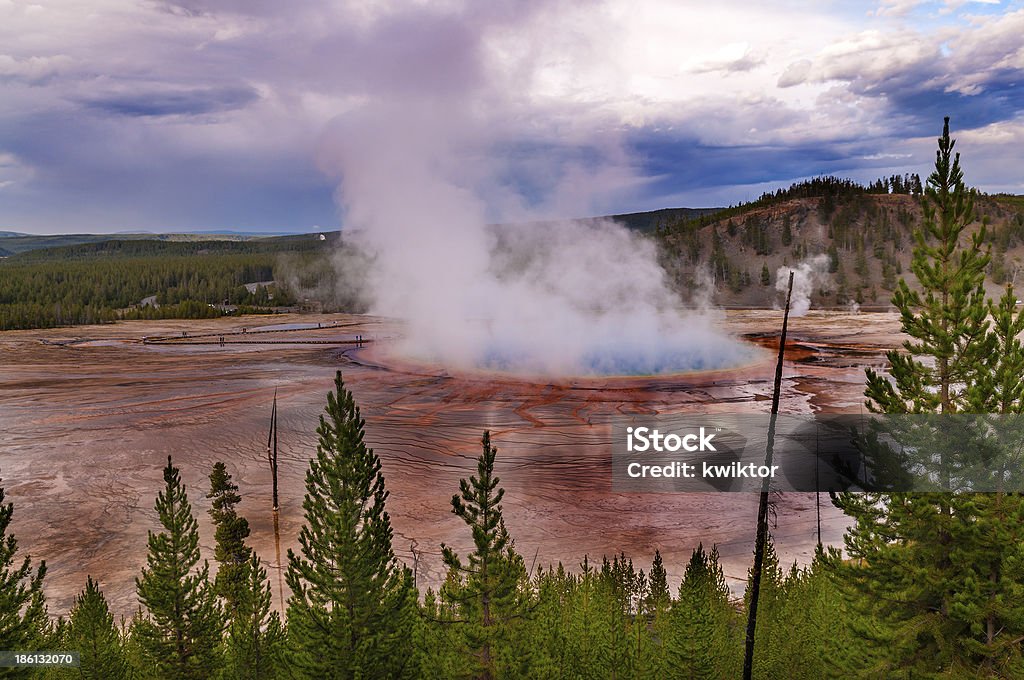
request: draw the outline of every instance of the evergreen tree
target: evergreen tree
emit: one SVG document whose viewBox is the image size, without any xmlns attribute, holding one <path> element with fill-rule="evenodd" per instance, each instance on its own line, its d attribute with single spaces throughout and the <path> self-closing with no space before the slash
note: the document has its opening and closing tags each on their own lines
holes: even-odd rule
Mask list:
<svg viewBox="0 0 1024 680">
<path fill-rule="evenodd" d="M 739 624 L 735 611 L 729 603 L 729 591 L 719 561 L 717 549 L 708 554 L 700 544 L 692 553 L 679 589 L 677 600 L 672 604 L 668 629 L 665 636 L 665 655 L 675 677 L 704 678 L 738 677 L 740 671 L 741 649 L 739 638 Z M 770 562 L 767 555 L 764 583 L 771 580 Z"/>
<path fill-rule="evenodd" d="M 829 677 L 846 677 L 843 663 L 853 654 L 862 658 L 866 647 L 864 640 L 851 635 L 847 621 L 849 615 L 844 606 L 840 591 L 832 580 L 835 564 L 840 558 L 838 550 L 816 551 L 815 558 L 809 567 L 800 569 L 794 564 L 777 590 L 774 606 L 763 611 L 759 609 L 758 626 L 764 625 L 768 634 L 763 638 L 759 637 L 759 646 L 770 665 L 761 667 L 760 677 L 783 677 L 794 680 L 816 680 Z"/>
<path fill-rule="evenodd" d="M 416 595 L 411 572 L 397 562 L 392 549 L 392 528 L 385 507 L 387 493 L 378 456 L 364 444 L 364 421 L 350 391 L 345 388 L 340 371 L 335 377 L 335 391 L 328 394 L 326 413 L 320 416 L 318 448 L 306 474 L 306 492 L 303 504 L 305 522 L 299 533 L 300 555 L 289 549 L 286 580 L 292 592 L 287 607 L 288 636 L 291 647 L 290 662 L 297 676 L 313 678 L 397 677 L 411 673 L 410 658 Z"/>
<path fill-rule="evenodd" d="M 232 618 L 243 594 L 249 587 L 247 570 L 253 551 L 244 543 L 250 532 L 248 521 L 237 514 L 235 507 L 241 500 L 237 486 L 233 482 L 223 462 L 216 462 L 209 477 L 210 490 L 207 495 L 212 501 L 209 513 L 215 527 L 215 549 L 214 558 L 218 564 L 215 586 L 218 595 L 225 599 L 227 617 Z"/>
<path fill-rule="evenodd" d="M 574 581 L 568 602 L 565 640 L 564 677 L 581 678 L 622 676 L 629 677 L 634 648 L 619 595 L 614 591 L 611 581 L 601 576 L 585 559 L 582 565 L 582 572 Z"/>
<path fill-rule="evenodd" d="M 66 648 L 80 651 L 80 665 L 77 677 L 99 680 L 115 680 L 129 677 L 130 670 L 123 652 L 120 633 L 109 610 L 107 602 L 97 583 L 88 576 L 86 587 L 76 599 L 69 615 L 69 621 L 64 642 Z"/>
<path fill-rule="evenodd" d="M 155 506 L 164 531 L 149 533 L 147 563 L 136 583 L 139 600 L 149 614 L 140 618 L 135 630 L 143 656 L 160 677 L 178 680 L 209 678 L 221 670 L 221 652 L 222 616 L 213 586 L 209 579 L 208 563 L 197 569 L 200 558 L 198 524 L 194 516 L 178 471 L 169 457 L 164 473 L 165 489 L 158 494 Z"/>
<path fill-rule="evenodd" d="M 141 641 L 142 637 L 141 629 L 144 625 L 145 617 L 140 607 L 125 626 L 122 644 L 123 655 L 130 669 L 129 677 L 133 680 L 158 680 L 159 676 L 148 658 Z"/>
<path fill-rule="evenodd" d="M 671 596 L 667 581 L 667 573 L 659 550 L 656 551 L 650 572 L 649 581 L 648 610 L 654 612 L 658 612 L 668 608 L 671 602 Z"/>
<path fill-rule="evenodd" d="M 489 432 L 485 431 L 482 440 L 482 453 L 478 460 L 477 475 L 460 481 L 460 494 L 452 496 L 452 511 L 471 528 L 474 548 L 465 564 L 450 546 L 442 545 L 443 560 L 450 573 L 442 592 L 442 598 L 456 605 L 462 619 L 466 621 L 466 637 L 477 663 L 477 676 L 484 678 L 493 678 L 499 676 L 498 645 L 508 640 L 510 623 L 524 615 L 525 609 L 520 585 L 526 576 L 522 558 L 516 552 L 503 521 L 501 501 L 505 490 L 498 487 L 500 479 L 493 474 L 497 449 L 491 445 Z"/>
<path fill-rule="evenodd" d="M 458 613 L 453 604 L 441 601 L 432 589 L 428 589 L 414 627 L 414 643 L 413 676 L 425 680 L 447 680 L 472 676 L 474 665 L 465 648 L 465 637 L 459 625 Z"/>
<path fill-rule="evenodd" d="M 769 534 L 766 545 L 759 594 L 756 637 L 757 643 L 754 658 L 754 677 L 798 677 L 790 665 L 790 659 L 792 655 L 788 638 L 790 631 L 789 623 L 784 618 L 783 613 L 787 595 L 783 574 L 771 535 Z M 749 608 L 750 583 L 752 579 L 752 573 L 748 573 L 748 585 L 745 595 L 745 605 Z"/>
<path fill-rule="evenodd" d="M 984 296 L 984 274 L 989 258 L 983 247 L 985 236 L 984 225 L 971 236 L 969 246 L 961 249 L 960 241 L 973 219 L 974 193 L 965 186 L 959 163 L 959 153 L 953 155 L 954 141 L 950 139 L 947 117 L 936 155 L 936 167 L 929 178 L 922 205 L 924 216 L 923 228 L 915 232 L 916 245 L 914 249 L 911 268 L 921 286 L 923 294 L 913 290 L 901 279 L 891 301 L 900 310 L 903 330 L 914 339 L 904 343 L 905 353 L 895 350 L 888 352 L 891 381 L 871 369 L 867 369 L 868 408 L 882 413 L 952 413 L 964 410 L 966 386 L 986 362 L 987 307 Z M 918 360 L 919 355 L 934 359 L 934 368 Z"/>
<path fill-rule="evenodd" d="M 857 632 L 874 643 L 881 654 L 859 670 L 879 674 L 996 674 L 1010 676 L 1023 671 L 1019 641 L 1024 635 L 1024 594 L 1021 587 L 1024 564 L 1024 499 L 1019 495 L 955 492 L 940 493 L 840 494 L 836 503 L 855 520 L 845 539 L 850 562 L 837 566 L 841 574 L 837 582 L 853 588 L 848 598 L 860 614 Z M 910 336 L 902 351 L 889 352 L 890 377 L 867 370 L 867 405 L 871 410 L 886 413 L 947 414 L 947 421 L 929 421 L 920 429 L 932 428 L 928 446 L 909 447 L 922 454 L 916 461 L 941 481 L 940 488 L 954 489 L 959 471 L 980 461 L 987 447 L 952 439 L 942 431 L 951 414 L 989 409 L 1012 410 L 1019 404 L 1021 355 L 1014 336 L 1021 322 L 1005 300 L 999 306 L 985 302 L 983 282 L 988 256 L 983 250 L 984 225 L 971 236 L 966 229 L 973 219 L 973 193 L 966 188 L 946 119 L 934 169 L 924 190 L 924 227 L 917 231 L 911 267 L 921 286 L 920 294 L 901 280 L 892 300 L 901 312 L 903 331 Z M 995 315 L 995 330 L 989 330 L 989 311 Z"/>
<path fill-rule="evenodd" d="M 968 410 L 973 413 L 1019 414 L 1024 412 L 1024 370 L 1024 345 L 1019 338 L 1024 331 L 1024 310 L 1017 310 L 1017 296 L 1012 286 L 1006 286 L 1004 294 L 998 301 L 989 301 L 988 306 L 992 327 L 989 337 L 989 370 L 977 372 L 967 392 Z"/>
<path fill-rule="evenodd" d="M 16 566 L 17 542 L 15 536 L 6 533 L 13 515 L 13 503 L 4 504 L 5 492 L 0 486 L 0 650 L 17 650 L 32 651 L 46 631 L 47 621 L 42 585 L 47 566 L 43 561 L 36 570 L 32 570 L 31 559 L 26 557 Z M 9 677 L 20 677 L 30 675 L 27 669 L 1 669 L 0 676 L 7 670 Z"/>
<path fill-rule="evenodd" d="M 249 560 L 243 564 L 240 572 L 243 587 L 235 591 L 237 597 L 232 617 L 228 626 L 226 644 L 227 677 L 239 680 L 262 680 L 278 677 L 284 651 L 285 635 L 284 627 L 277 612 L 271 611 L 272 596 L 266 570 L 257 556 L 251 553 Z"/>
<path fill-rule="evenodd" d="M 771 274 L 769 269 L 767 263 L 764 263 L 760 274 L 760 284 L 763 286 L 768 286 L 771 281 Z"/>
</svg>

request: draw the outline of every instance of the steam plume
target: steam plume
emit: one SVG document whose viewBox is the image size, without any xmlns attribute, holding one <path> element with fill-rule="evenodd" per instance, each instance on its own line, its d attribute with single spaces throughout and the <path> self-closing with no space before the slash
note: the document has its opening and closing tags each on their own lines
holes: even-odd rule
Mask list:
<svg viewBox="0 0 1024 680">
<path fill-rule="evenodd" d="M 776 290 L 782 293 L 787 292 L 789 273 L 794 272 L 793 290 L 790 310 L 791 316 L 803 316 L 809 311 L 811 304 L 811 296 L 816 288 L 826 284 L 829 258 L 824 253 L 806 259 L 793 268 L 786 266 L 778 267 L 776 274 Z"/>
<path fill-rule="evenodd" d="M 538 158 L 510 152 L 511 141 L 502 138 L 502 119 L 514 105 L 505 99 L 519 84 L 480 75 L 489 73 L 480 45 L 471 41 L 453 44 L 450 58 L 473 64 L 466 82 L 445 82 L 438 96 L 402 82 L 337 119 L 324 138 L 321 165 L 342 178 L 338 198 L 344 212 L 346 230 L 375 263 L 368 275 L 372 313 L 402 318 L 408 323 L 401 353 L 459 369 L 494 368 L 552 375 L 582 375 L 594 373 L 648 373 L 721 367 L 745 360 L 751 350 L 714 329 L 709 313 L 684 313 L 655 257 L 654 244 L 607 220 L 549 222 L 519 227 L 488 228 L 495 205 L 518 222 L 535 216 L 525 206 L 538 203 L 566 214 L 591 214 L 598 199 L 637 180 L 614 134 L 586 142 L 591 165 L 560 156 L 556 146 Z M 521 73 L 506 66 L 501 73 Z"/>
</svg>

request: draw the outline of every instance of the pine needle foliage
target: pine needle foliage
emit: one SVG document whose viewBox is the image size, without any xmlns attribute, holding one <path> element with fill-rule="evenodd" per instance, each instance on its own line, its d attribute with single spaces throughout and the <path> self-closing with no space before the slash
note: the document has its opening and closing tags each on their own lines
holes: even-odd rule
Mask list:
<svg viewBox="0 0 1024 680">
<path fill-rule="evenodd" d="M 5 490 L 0 486 L 0 650 L 32 650 L 44 635 L 48 624 L 42 587 L 47 565 L 43 562 L 33 571 L 30 557 L 25 557 L 17 564 L 18 544 L 15 535 L 7 533 L 14 511 L 13 503 L 4 504 Z M 0 678 L 6 671 L 9 677 L 21 677 L 29 675 L 24 669 L 0 669 Z"/>
<path fill-rule="evenodd" d="M 297 676 L 317 679 L 385 677 L 401 677 L 411 674 L 411 646 L 416 597 L 410 570 L 397 562 L 392 549 L 393 530 L 384 504 L 388 496 L 378 456 L 364 443 L 364 421 L 350 391 L 345 386 L 339 370 L 318 427 L 319 443 L 306 475 L 306 492 L 303 504 L 305 520 L 299 534 L 299 552 L 289 550 L 286 580 L 292 592 L 288 605 L 289 664 Z"/>
<path fill-rule="evenodd" d="M 169 457 L 164 471 L 165 488 L 158 495 L 155 505 L 163 531 L 149 533 L 147 563 L 136 583 L 139 600 L 147 614 L 141 617 L 135 630 L 143 657 L 155 670 L 160 677 L 176 680 L 192 680 L 212 677 L 222 669 L 221 637 L 223 629 L 223 617 L 213 585 L 210 581 L 208 562 L 199 566 L 200 558 L 198 526 L 178 471 Z"/>
<path fill-rule="evenodd" d="M 230 618 L 238 607 L 244 592 L 249 586 L 247 576 L 248 564 L 252 557 L 252 550 L 244 543 L 250 532 L 248 521 L 237 514 L 236 507 L 242 500 L 234 483 L 223 462 L 218 461 L 214 465 L 209 478 L 210 488 L 206 498 L 212 499 L 209 512 L 215 528 L 215 543 L 214 558 L 218 565 L 215 585 L 218 595 L 224 599 L 226 614 Z"/>
<path fill-rule="evenodd" d="M 451 547 L 442 544 L 442 556 L 450 574 L 441 592 L 442 598 L 455 606 L 464 624 L 467 641 L 477 662 L 476 677 L 489 678 L 498 677 L 500 668 L 498 647 L 508 642 L 512 626 L 528 612 L 521 587 L 526 576 L 523 560 L 516 552 L 504 523 L 501 503 L 505 490 L 499 487 L 500 479 L 493 473 L 497 449 L 491 444 L 490 433 L 485 431 L 482 438 L 482 451 L 477 463 L 477 475 L 460 481 L 460 493 L 451 497 L 452 511 L 471 528 L 474 548 L 465 563 Z"/>
<path fill-rule="evenodd" d="M 65 648 L 80 651 L 80 665 L 77 677 L 93 680 L 118 680 L 130 677 L 130 668 L 125 658 L 120 633 L 98 583 L 89 576 L 84 590 L 78 595 L 70 612 L 67 629 L 63 640 Z"/>
<path fill-rule="evenodd" d="M 915 446 L 917 468 L 937 477 L 945 493 L 841 493 L 835 501 L 854 521 L 845 538 L 848 561 L 837 566 L 837 583 L 844 589 L 850 613 L 845 622 L 863 642 L 864 654 L 847 658 L 846 673 L 894 677 L 977 676 L 1015 677 L 1024 671 L 1020 642 L 1024 637 L 1024 498 L 1017 494 L 970 492 L 957 483 L 961 471 L 990 462 L 993 443 L 981 418 L 969 438 L 961 427 L 954 436 L 946 434 L 957 413 L 1021 413 L 1023 350 L 1017 338 L 1024 324 L 1011 288 L 997 303 L 985 299 L 984 278 L 989 256 L 985 246 L 985 224 L 972 233 L 974 192 L 966 187 L 946 118 L 923 199 L 924 221 L 916 236 L 912 265 L 920 290 L 914 290 L 902 279 L 893 295 L 907 339 L 901 351 L 888 352 L 888 376 L 867 370 L 867 406 L 874 412 L 897 414 L 938 414 L 914 429 L 924 444 Z"/>
</svg>

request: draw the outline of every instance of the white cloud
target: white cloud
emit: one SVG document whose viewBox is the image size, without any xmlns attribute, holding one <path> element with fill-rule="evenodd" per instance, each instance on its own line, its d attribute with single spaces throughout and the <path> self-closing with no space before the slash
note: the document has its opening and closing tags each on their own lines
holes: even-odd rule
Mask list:
<svg viewBox="0 0 1024 680">
<path fill-rule="evenodd" d="M 5 54 L 0 54 L 0 79 L 7 78 L 21 79 L 31 83 L 39 83 L 50 77 L 58 74 L 72 62 L 71 58 L 66 55 L 40 56 L 35 56 L 23 58 L 18 58 Z"/>
</svg>

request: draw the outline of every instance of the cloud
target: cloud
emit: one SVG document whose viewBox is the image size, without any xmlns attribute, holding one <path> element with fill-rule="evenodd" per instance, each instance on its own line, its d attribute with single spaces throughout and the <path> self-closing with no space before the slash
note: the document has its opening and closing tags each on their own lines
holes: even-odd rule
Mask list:
<svg viewBox="0 0 1024 680">
<path fill-rule="evenodd" d="M 97 95 L 84 99 L 82 103 L 88 108 L 119 116 L 138 117 L 158 117 L 176 115 L 197 115 L 227 111 L 243 108 L 259 98 L 258 94 L 252 87 L 235 86 L 209 88 L 145 90 Z"/>
<path fill-rule="evenodd" d="M 689 70 L 694 73 L 707 73 L 720 72 L 727 73 L 746 72 L 764 64 L 766 60 L 764 56 L 754 54 L 747 43 L 735 43 L 725 46 L 709 58 L 693 65 Z"/>
<path fill-rule="evenodd" d="M 792 62 L 778 79 L 778 86 L 784 88 L 813 84 L 837 83 L 857 98 L 882 101 L 901 134 L 947 115 L 953 116 L 961 127 L 973 128 L 1012 118 L 1024 108 L 1024 91 L 1017 86 L 1024 78 L 1024 44 L 1019 39 L 1024 33 L 1024 9 L 1006 14 L 975 19 L 969 30 L 946 28 L 928 32 L 908 29 L 884 31 L 876 29 L 861 32 L 820 52 L 813 57 Z"/>
<path fill-rule="evenodd" d="M 0 81 L 7 79 L 19 79 L 31 84 L 40 84 L 64 70 L 73 61 L 66 55 L 40 56 L 34 56 L 23 58 L 17 58 L 10 55 L 0 54 Z"/>
<path fill-rule="evenodd" d="M 931 5 L 942 5 L 938 9 L 938 15 L 944 15 L 949 14 L 968 4 L 977 4 L 996 5 L 1000 4 L 1000 0 L 942 0 L 941 3 L 933 0 L 882 0 L 874 12 L 875 16 L 903 17 L 922 6 Z"/>
<path fill-rule="evenodd" d="M 103 227 L 102 205 L 144 228 L 160 228 L 169 209 L 175 220 L 190 222 L 284 220 L 291 214 L 330 226 L 340 223 L 329 191 L 333 169 L 318 170 L 318 153 L 344 116 L 412 100 L 425 117 L 448 111 L 458 164 L 452 177 L 483 197 L 488 218 L 499 220 L 542 214 L 652 208 L 683 196 L 731 202 L 764 184 L 828 172 L 870 172 L 917 160 L 883 156 L 918 152 L 904 140 L 931 140 L 942 115 L 951 114 L 958 131 L 1019 120 L 1024 65 L 1022 12 L 971 3 L 940 17 L 941 4 L 885 3 L 888 13 L 872 16 L 839 3 L 679 3 L 668 0 L 536 0 L 491 2 L 395 0 L 349 3 L 308 0 L 277 4 L 266 0 L 94 0 L 88 4 L 57 0 L 37 5 L 0 2 L 0 149 L 11 150 L 26 169 L 5 191 L 0 222 L 49 223 L 60 211 Z M 210 197 L 169 206 L 158 190 L 166 185 L 195 198 L 215 194 L 237 197 L 233 210 Z M 586 175 L 596 191 L 564 191 Z"/>
<path fill-rule="evenodd" d="M 928 2 L 928 0 L 883 0 L 879 4 L 874 13 L 879 16 L 904 16 L 916 8 Z"/>
</svg>

